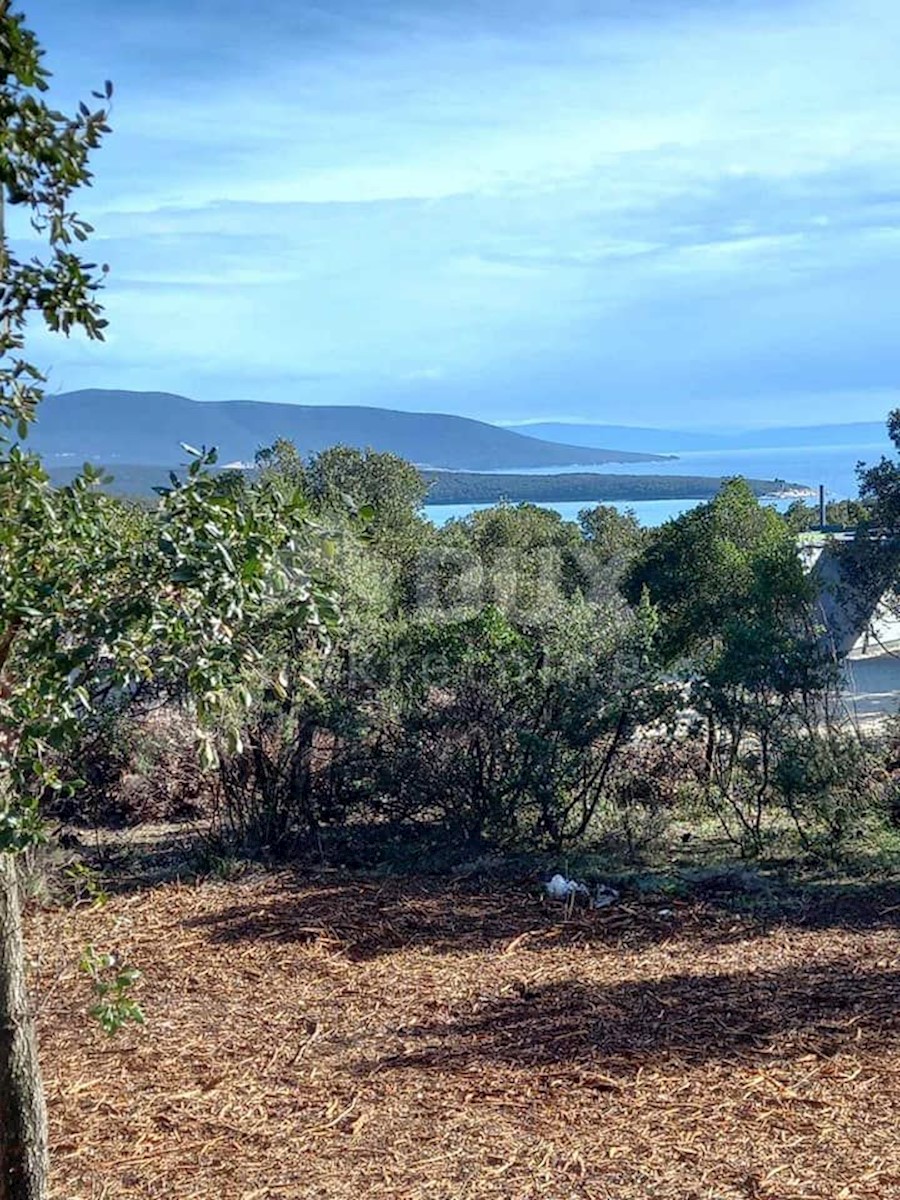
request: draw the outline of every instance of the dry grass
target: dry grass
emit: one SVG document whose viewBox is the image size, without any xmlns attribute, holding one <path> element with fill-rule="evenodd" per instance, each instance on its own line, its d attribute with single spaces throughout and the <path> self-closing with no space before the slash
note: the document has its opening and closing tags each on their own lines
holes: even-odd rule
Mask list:
<svg viewBox="0 0 900 1200">
<path fill-rule="evenodd" d="M 846 921 L 824 909 L 813 920 L 765 928 L 711 909 L 687 906 L 661 917 L 658 904 L 628 904 L 564 923 L 525 884 L 492 891 L 460 883 L 307 881 L 271 876 L 237 883 L 164 887 L 112 901 L 103 911 L 37 912 L 30 931 L 38 963 L 42 1042 L 52 1111 L 56 1198 L 72 1200 L 160 1197 L 259 1200 L 289 1197 L 473 1200 L 484 1197 L 641 1200 L 875 1200 L 900 1196 L 900 906 L 884 901 Z M 120 951 L 144 970 L 148 1026 L 108 1041 L 84 1016 L 87 994 L 72 965 L 88 940 Z"/>
</svg>

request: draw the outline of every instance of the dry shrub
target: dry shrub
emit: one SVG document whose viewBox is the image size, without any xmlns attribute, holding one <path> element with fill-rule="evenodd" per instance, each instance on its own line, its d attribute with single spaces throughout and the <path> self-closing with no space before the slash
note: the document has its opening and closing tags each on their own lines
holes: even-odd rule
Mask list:
<svg viewBox="0 0 900 1200">
<path fill-rule="evenodd" d="M 54 805 L 55 816 L 71 822 L 114 826 L 191 819 L 206 811 L 210 803 L 210 781 L 201 772 L 197 756 L 194 725 L 190 717 L 177 706 L 160 704 L 141 711 L 105 714 L 86 729 L 81 745 L 68 762 L 68 772 L 79 783 L 71 793 L 57 798 Z"/>
<path fill-rule="evenodd" d="M 631 861 L 640 861 L 663 845 L 676 812 L 692 794 L 702 750 L 695 741 L 663 736 L 656 738 L 637 738 L 630 744 L 610 782 L 609 793 L 599 815 L 597 830 L 600 843 L 618 857 Z"/>
</svg>

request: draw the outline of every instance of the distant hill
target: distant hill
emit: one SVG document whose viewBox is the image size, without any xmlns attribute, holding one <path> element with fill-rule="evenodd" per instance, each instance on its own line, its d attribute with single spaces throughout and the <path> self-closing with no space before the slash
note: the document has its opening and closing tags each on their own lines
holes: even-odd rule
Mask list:
<svg viewBox="0 0 900 1200">
<path fill-rule="evenodd" d="M 723 481 L 720 477 L 639 475 L 586 473 L 538 474 L 500 474 L 459 471 L 421 470 L 428 487 L 427 503 L 431 505 L 528 501 L 547 504 L 569 501 L 590 503 L 653 500 L 706 500 L 715 495 Z M 168 467 L 136 464 L 116 464 L 110 469 L 114 479 L 107 489 L 114 494 L 151 497 L 155 487 L 168 485 Z M 777 495 L 787 488 L 802 488 L 774 480 L 748 479 L 748 483 L 757 496 Z M 78 465 L 50 466 L 50 477 L 58 484 L 67 484 L 78 471 Z"/>
<path fill-rule="evenodd" d="M 179 443 L 218 447 L 221 462 L 250 462 L 257 450 L 282 436 L 293 441 L 304 455 L 339 443 L 392 452 L 419 465 L 438 468 L 478 470 L 508 470 L 657 460 L 657 454 L 600 448 L 585 443 L 557 444 L 471 419 L 448 415 L 351 406 L 316 406 L 238 401 L 200 403 L 175 394 L 87 390 L 47 396 L 28 442 L 54 462 L 94 460 L 114 467 L 117 462 L 139 465 L 168 464 L 180 458 Z"/>
<path fill-rule="evenodd" d="M 853 445 L 885 445 L 888 440 L 884 422 L 876 421 L 785 427 L 775 427 L 718 434 L 695 431 L 612 425 L 572 424 L 549 422 L 505 427 L 527 436 L 550 440 L 564 440 L 570 444 L 588 445 L 598 441 L 611 443 L 626 451 L 662 454 L 677 454 L 681 452 Z"/>
</svg>

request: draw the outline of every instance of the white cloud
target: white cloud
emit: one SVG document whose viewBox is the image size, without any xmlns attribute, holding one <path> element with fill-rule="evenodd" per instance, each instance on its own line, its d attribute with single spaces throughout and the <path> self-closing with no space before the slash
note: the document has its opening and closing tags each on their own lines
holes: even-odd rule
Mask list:
<svg viewBox="0 0 900 1200">
<path fill-rule="evenodd" d="M 359 11 L 345 1 L 313 7 L 263 0 L 253 21 L 238 20 L 241 5 L 190 5 L 174 47 L 159 12 L 130 7 L 122 23 L 108 22 L 105 4 L 65 17 L 74 49 L 65 76 L 99 77 L 104 53 L 123 74 L 116 102 L 116 133 L 97 162 L 98 184 L 88 204 L 112 270 L 109 295 L 113 337 L 107 355 L 78 360 L 83 377 L 110 381 L 148 362 L 177 389 L 257 377 L 260 394 L 302 369 L 347 376 L 346 399 L 382 398 L 395 381 L 413 408 L 423 399 L 496 416 L 528 398 L 522 379 L 567 380 L 568 391 L 589 390 L 600 372 L 648 407 L 673 388 L 704 396 L 739 373 L 760 369 L 759 388 L 775 394 L 770 349 L 777 346 L 786 374 L 806 369 L 813 391 L 829 370 L 872 372 L 847 345 L 843 367 L 833 361 L 848 323 L 889 373 L 890 306 L 858 323 L 847 316 L 900 261 L 900 92 L 893 52 L 900 32 L 900 7 L 891 0 L 810 0 L 746 6 L 603 3 L 586 16 L 581 6 L 485 6 L 479 17 L 471 4 Z"/>
</svg>

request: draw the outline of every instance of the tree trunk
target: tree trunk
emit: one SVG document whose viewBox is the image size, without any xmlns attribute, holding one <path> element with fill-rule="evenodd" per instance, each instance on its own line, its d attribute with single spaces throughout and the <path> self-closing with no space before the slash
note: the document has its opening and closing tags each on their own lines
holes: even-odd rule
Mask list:
<svg viewBox="0 0 900 1200">
<path fill-rule="evenodd" d="M 46 1200 L 48 1175 L 47 1120 L 43 1086 L 37 1053 L 37 1042 L 27 994 L 25 960 L 15 854 L 0 852 L 0 1200 Z"/>
</svg>

